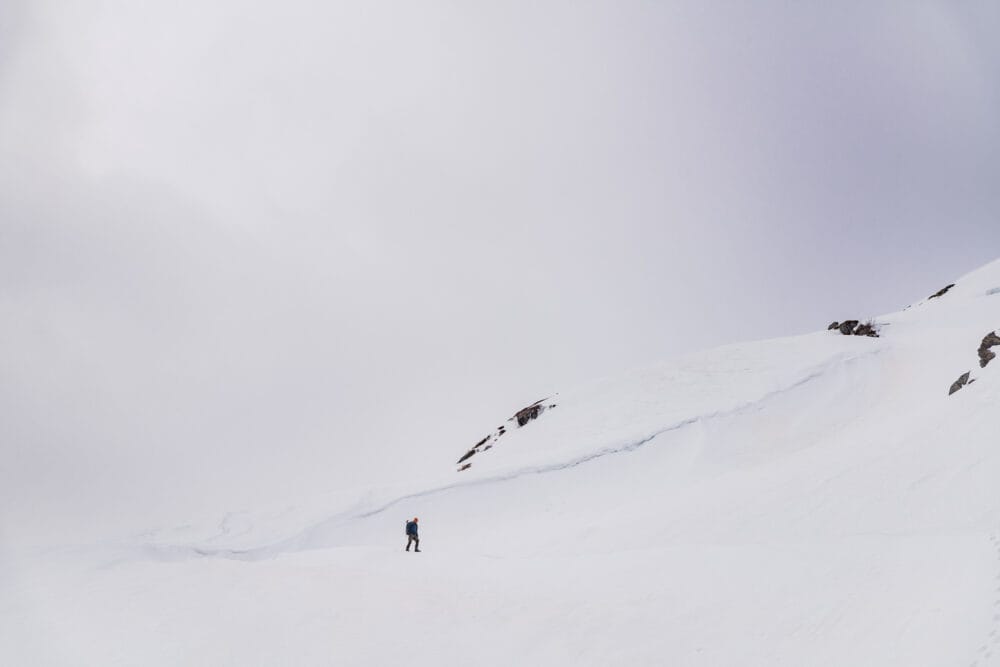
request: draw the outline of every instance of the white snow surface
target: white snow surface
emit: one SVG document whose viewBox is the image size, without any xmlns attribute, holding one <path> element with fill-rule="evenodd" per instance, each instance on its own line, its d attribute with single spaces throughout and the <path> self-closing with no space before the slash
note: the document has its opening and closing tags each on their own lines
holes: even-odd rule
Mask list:
<svg viewBox="0 0 1000 667">
<path fill-rule="evenodd" d="M 235 511 L 218 518 L 96 545 L 73 545 L 30 554 L 5 553 L 0 588 L 0 665 L 25 665 L 549 665 L 1000 665 L 1000 360 L 980 370 L 976 350 L 984 335 L 1000 327 L 1000 260 L 960 279 L 949 293 L 879 318 L 881 338 L 845 336 L 831 331 L 720 348 L 560 393 L 538 420 L 511 430 L 462 473 L 443 460 L 441 479 L 415 480 L 409 488 L 368 488 L 273 510 Z M 419 515 L 423 553 L 404 553 L 403 522 Z M 949 397 L 949 384 L 970 369 L 975 382 Z M 456 460 L 471 443 L 455 443 Z"/>
</svg>

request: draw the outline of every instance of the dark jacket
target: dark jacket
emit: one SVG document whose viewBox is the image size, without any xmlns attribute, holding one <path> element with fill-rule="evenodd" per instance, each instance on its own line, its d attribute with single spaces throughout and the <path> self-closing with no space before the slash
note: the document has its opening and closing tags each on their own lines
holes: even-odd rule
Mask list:
<svg viewBox="0 0 1000 667">
<path fill-rule="evenodd" d="M 418 524 L 412 521 L 408 521 L 406 525 L 406 534 L 416 536 L 418 535 Z"/>
</svg>

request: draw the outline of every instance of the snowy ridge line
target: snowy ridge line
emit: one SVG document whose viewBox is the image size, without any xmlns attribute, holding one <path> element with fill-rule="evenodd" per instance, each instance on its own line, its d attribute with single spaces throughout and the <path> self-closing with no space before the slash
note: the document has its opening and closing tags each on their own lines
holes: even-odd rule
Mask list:
<svg viewBox="0 0 1000 667">
<path fill-rule="evenodd" d="M 294 536 L 265 545 L 240 549 L 214 548 L 191 545 L 147 545 L 147 549 L 180 555 L 185 553 L 243 560 L 257 560 L 275 556 L 281 553 L 323 547 L 302 547 L 309 537 L 318 530 L 332 528 L 352 520 L 363 519 L 380 514 L 404 501 L 425 497 L 464 488 L 510 481 L 524 476 L 550 473 L 568 469 L 606 456 L 635 451 L 660 436 L 700 422 L 737 415 L 805 385 L 823 376 L 834 366 L 846 365 L 859 360 L 880 354 L 889 348 L 881 346 L 860 354 L 837 357 L 819 366 L 789 384 L 727 410 L 722 410 L 683 419 L 658 429 L 647 435 L 619 446 L 611 446 L 561 462 L 522 468 L 488 477 L 453 483 L 396 497 L 370 510 L 358 512 L 349 510 L 339 513 L 300 531 Z"/>
<path fill-rule="evenodd" d="M 687 418 L 656 430 L 648 435 L 620 446 L 610 446 L 563 462 L 523 468 L 506 473 L 435 488 L 398 497 L 372 510 L 357 514 L 352 518 L 366 518 L 381 513 L 400 502 L 468 486 L 507 481 L 532 474 L 542 474 L 571 468 L 605 456 L 633 451 L 645 445 L 662 434 L 674 431 L 699 422 L 736 415 L 746 411 L 777 396 L 784 394 L 823 376 L 830 367 L 836 364 L 846 364 L 879 353 L 886 348 L 881 348 L 873 351 L 840 359 L 816 369 L 786 386 L 767 393 L 757 399 L 743 403 L 733 408 Z"/>
</svg>

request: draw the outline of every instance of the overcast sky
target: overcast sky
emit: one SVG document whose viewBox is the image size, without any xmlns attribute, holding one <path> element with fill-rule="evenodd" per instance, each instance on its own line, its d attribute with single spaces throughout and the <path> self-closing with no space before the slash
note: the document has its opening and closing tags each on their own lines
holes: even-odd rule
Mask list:
<svg viewBox="0 0 1000 667">
<path fill-rule="evenodd" d="M 0 495 L 0 531 L 127 524 L 118 514 L 159 517 L 239 509 L 301 493 L 404 479 L 442 469 L 514 410 L 561 387 L 719 344 L 812 331 L 835 319 L 895 311 L 1000 254 L 1000 6 L 995 3 L 434 2 L 6 0 L 0 4 Z"/>
</svg>

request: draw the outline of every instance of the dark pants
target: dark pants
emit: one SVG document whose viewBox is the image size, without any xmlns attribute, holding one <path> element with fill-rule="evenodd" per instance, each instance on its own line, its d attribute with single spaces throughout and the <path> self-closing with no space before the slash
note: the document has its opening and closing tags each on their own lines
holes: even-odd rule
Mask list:
<svg viewBox="0 0 1000 667">
<path fill-rule="evenodd" d="M 419 551 L 419 538 L 417 535 L 407 534 L 408 540 L 406 547 L 406 551 L 410 551 L 410 545 L 415 543 L 415 551 Z"/>
</svg>

